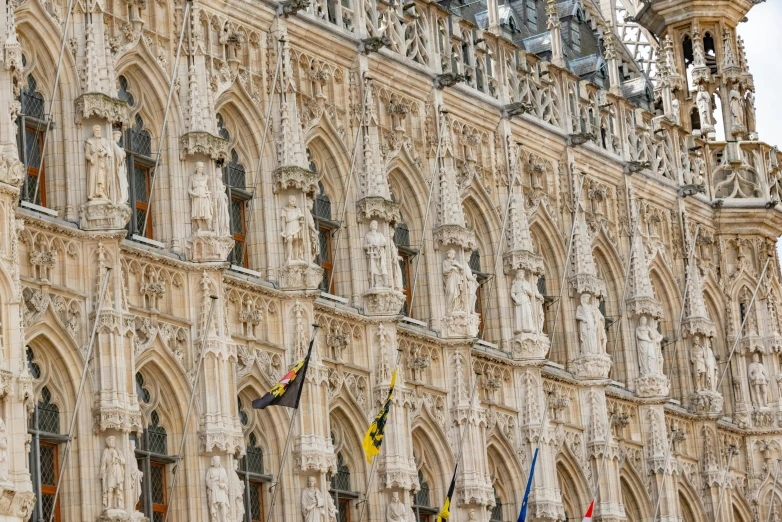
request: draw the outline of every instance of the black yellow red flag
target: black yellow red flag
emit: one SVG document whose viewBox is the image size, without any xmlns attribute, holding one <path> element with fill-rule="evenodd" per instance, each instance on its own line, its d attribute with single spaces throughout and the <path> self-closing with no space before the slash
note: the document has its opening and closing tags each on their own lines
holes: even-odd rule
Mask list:
<svg viewBox="0 0 782 522">
<path fill-rule="evenodd" d="M 450 511 L 452 499 L 455 487 L 456 480 L 458 467 L 458 463 L 455 467 L 454 472 L 443 507 L 441 511 L 438 515 L 436 522 L 441 522 L 449 520 L 451 514 Z"/>
<path fill-rule="evenodd" d="M 305 378 L 311 356 L 315 338 L 314 333 L 306 356 L 300 361 L 262 397 L 252 401 L 253 408 L 260 409 L 275 405 L 288 407 L 294 409 L 298 408 Z"/>
</svg>

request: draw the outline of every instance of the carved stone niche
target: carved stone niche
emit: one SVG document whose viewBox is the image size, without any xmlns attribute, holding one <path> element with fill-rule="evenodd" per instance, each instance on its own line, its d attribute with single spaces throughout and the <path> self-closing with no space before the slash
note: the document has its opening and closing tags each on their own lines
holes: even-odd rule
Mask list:
<svg viewBox="0 0 782 522">
<path fill-rule="evenodd" d="M 376 220 L 386 222 L 392 226 L 400 221 L 399 204 L 378 196 L 372 196 L 363 198 L 357 202 L 357 209 L 358 219 L 362 221 L 367 221 Z"/>
<path fill-rule="evenodd" d="M 537 290 L 537 280 L 544 272 L 543 258 L 535 253 L 525 250 L 513 250 L 503 255 L 504 273 L 510 276 L 511 284 L 511 302 L 513 306 L 513 314 L 514 336 L 512 342 L 512 355 L 515 360 L 537 360 L 545 358 L 550 348 L 550 341 L 548 337 L 543 331 L 544 322 L 543 313 L 544 300 Z M 532 292 L 532 296 L 525 297 L 529 300 L 529 309 L 526 324 L 531 320 L 532 326 L 521 327 L 517 323 L 526 321 L 517 315 L 526 313 L 516 301 L 517 298 L 525 299 L 518 293 L 524 293 L 525 289 Z M 519 288 L 523 281 L 524 286 Z"/>
<path fill-rule="evenodd" d="M 310 198 L 314 198 L 318 191 L 318 185 L 321 175 L 310 170 L 295 166 L 281 166 L 274 170 L 272 174 L 273 186 L 274 193 L 278 193 L 288 189 L 296 189 L 304 193 Z"/>
<path fill-rule="evenodd" d="M 129 107 L 126 101 L 114 98 L 102 93 L 85 93 L 76 99 L 75 104 L 75 118 L 77 124 L 82 124 L 83 120 L 86 120 L 94 116 L 104 119 L 112 123 L 117 123 L 125 127 L 129 124 Z"/>
<path fill-rule="evenodd" d="M 474 232 L 460 225 L 443 225 L 436 228 L 433 233 L 434 245 L 435 249 L 447 250 L 449 246 L 458 246 L 465 250 L 472 252 L 477 246 Z"/>
<path fill-rule="evenodd" d="M 183 161 L 190 156 L 199 155 L 204 155 L 216 161 L 224 161 L 228 159 L 228 142 L 224 138 L 202 131 L 195 131 L 184 134 L 180 138 L 180 156 Z"/>
</svg>

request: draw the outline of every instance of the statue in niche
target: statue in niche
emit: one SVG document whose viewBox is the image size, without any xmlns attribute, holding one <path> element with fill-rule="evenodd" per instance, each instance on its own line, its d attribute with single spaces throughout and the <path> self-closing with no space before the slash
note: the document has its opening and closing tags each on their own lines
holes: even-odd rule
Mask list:
<svg viewBox="0 0 782 522">
<path fill-rule="evenodd" d="M 659 375 L 663 373 L 663 359 L 660 344 L 663 337 L 655 328 L 650 325 L 646 316 L 640 316 L 639 323 L 636 329 L 636 335 L 638 346 L 640 371 L 642 376 L 653 375 Z"/>
<path fill-rule="evenodd" d="M 244 484 L 238 475 L 237 468 L 238 470 L 239 461 L 233 458 L 233 471 L 230 477 L 231 482 L 232 498 L 235 512 L 234 513 L 234 520 L 240 522 L 244 520 L 245 509 L 243 500 L 244 488 Z"/>
<path fill-rule="evenodd" d="M 125 458 L 119 450 L 115 448 L 116 440 L 114 436 L 109 436 L 106 440 L 106 447 L 103 452 L 101 460 L 100 471 L 102 490 L 103 509 L 124 509 Z"/>
<path fill-rule="evenodd" d="M 386 249 L 387 243 L 385 236 L 378 231 L 378 224 L 376 220 L 370 221 L 370 229 L 366 234 L 364 247 L 369 259 L 370 288 L 388 287 L 388 277 Z"/>
<path fill-rule="evenodd" d="M 514 305 L 514 333 L 528 333 L 535 331 L 533 315 L 532 301 L 535 297 L 529 283 L 528 279 L 522 271 L 518 271 L 512 284 L 511 291 L 511 295 Z"/>
<path fill-rule="evenodd" d="M 311 254 L 313 259 L 316 259 L 320 252 L 320 234 L 318 229 L 316 226 L 313 213 L 314 211 L 314 200 L 309 200 L 309 201 L 305 208 L 309 235 Z"/>
<path fill-rule="evenodd" d="M 386 522 L 407 522 L 408 511 L 405 505 L 400 501 L 398 492 L 394 491 L 390 502 L 387 509 Z"/>
<path fill-rule="evenodd" d="M 281 235 L 285 244 L 286 262 L 291 262 L 303 259 L 303 229 L 304 215 L 301 209 L 298 208 L 295 195 L 288 198 L 288 205 L 282 209 L 282 231 Z"/>
<path fill-rule="evenodd" d="M 729 106 L 732 118 L 733 127 L 734 126 L 744 127 L 746 124 L 743 103 L 744 105 L 744 100 L 738 91 L 735 88 L 730 90 L 729 95 Z"/>
<path fill-rule="evenodd" d="M 212 195 L 208 185 L 209 181 L 204 171 L 204 162 L 196 162 L 195 172 L 190 178 L 190 184 L 189 193 L 191 200 L 191 217 L 194 233 L 211 230 L 213 217 L 212 208 Z"/>
<path fill-rule="evenodd" d="M 756 117 L 755 108 L 755 99 L 753 90 L 748 90 L 745 95 L 744 104 L 746 119 L 746 123 L 748 130 L 753 131 L 755 130 L 755 121 Z"/>
<path fill-rule="evenodd" d="M 211 466 L 207 472 L 206 478 L 207 498 L 211 522 L 231 522 L 230 511 L 229 486 L 229 480 L 226 471 L 222 466 L 219 456 L 213 456 L 211 460 Z"/>
<path fill-rule="evenodd" d="M 123 148 L 119 145 L 122 135 L 120 130 L 113 131 L 114 151 L 114 173 L 116 177 L 115 185 L 117 190 L 117 195 L 114 201 L 118 204 L 127 204 L 129 196 L 129 192 L 128 177 L 126 169 L 126 153 Z"/>
<path fill-rule="evenodd" d="M 114 179 L 114 161 L 112 156 L 113 148 L 106 138 L 102 138 L 102 130 L 100 125 L 94 125 L 92 129 L 92 137 L 87 139 L 85 143 L 85 156 L 87 164 L 88 200 L 108 200 L 111 193 L 111 186 Z"/>
<path fill-rule="evenodd" d="M 8 445 L 7 428 L 2 418 L 0 418 L 0 485 L 10 482 L 8 472 Z"/>
<path fill-rule="evenodd" d="M 223 237 L 231 235 L 230 227 L 229 204 L 228 196 L 225 185 L 218 175 L 216 179 L 216 187 L 215 210 L 214 214 L 215 218 L 214 227 L 215 234 L 219 237 Z"/>
<path fill-rule="evenodd" d="M 302 492 L 301 504 L 303 517 L 305 522 L 325 522 L 325 518 L 324 514 L 325 508 L 325 503 L 321 491 L 314 486 L 316 481 L 314 475 L 307 478 L 307 486 Z"/>
<path fill-rule="evenodd" d="M 680 103 L 678 99 L 674 98 L 671 103 L 672 105 L 672 117 L 674 125 L 681 125 L 680 107 Z"/>
<path fill-rule="evenodd" d="M 764 365 L 760 360 L 760 356 L 757 352 L 752 354 L 752 362 L 749 366 L 748 370 L 752 404 L 756 407 L 763 408 L 767 407 L 767 395 L 768 375 Z"/>
<path fill-rule="evenodd" d="M 129 457 L 128 460 L 130 468 L 130 497 L 134 506 L 138 504 L 142 492 L 141 487 L 143 476 L 143 472 L 140 471 L 135 457 L 136 441 L 131 438 L 130 443 Z"/>
<path fill-rule="evenodd" d="M 580 297 L 580 303 L 576 311 L 576 319 L 578 323 L 579 338 L 581 347 L 582 354 L 597 355 L 605 352 L 605 346 L 606 340 L 604 328 L 604 320 L 601 313 L 595 305 L 591 302 L 592 296 L 584 292 Z"/>
<path fill-rule="evenodd" d="M 699 113 L 701 131 L 713 125 L 711 118 L 711 96 L 703 84 L 699 84 L 695 102 Z"/>
<path fill-rule="evenodd" d="M 705 382 L 706 388 L 711 391 L 716 391 L 718 375 L 717 377 L 718 370 L 716 358 L 711 346 L 711 340 L 707 338 L 704 347 L 704 355 L 706 371 Z"/>
<path fill-rule="evenodd" d="M 466 312 L 471 313 L 476 312 L 477 291 L 480 286 L 476 276 L 472 271 L 468 264 L 464 264 L 465 272 L 465 294 Z"/>
<path fill-rule="evenodd" d="M 692 371 L 696 393 L 698 392 L 706 390 L 706 353 L 703 347 L 699 336 L 694 336 L 693 343 L 690 353 L 690 361 L 692 365 Z"/>
<path fill-rule="evenodd" d="M 464 293 L 464 269 L 461 263 L 456 260 L 456 252 L 453 248 L 447 252 L 446 257 L 443 261 L 443 274 L 445 290 L 446 306 L 447 313 L 465 310 Z"/>
<path fill-rule="evenodd" d="M 391 282 L 391 287 L 398 291 L 403 291 L 404 287 L 404 282 L 402 270 L 402 264 L 403 260 L 399 253 L 398 248 L 394 240 L 394 232 L 393 229 L 390 233 L 388 241 L 389 249 L 389 261 L 393 269 L 392 273 L 394 278 Z"/>
</svg>

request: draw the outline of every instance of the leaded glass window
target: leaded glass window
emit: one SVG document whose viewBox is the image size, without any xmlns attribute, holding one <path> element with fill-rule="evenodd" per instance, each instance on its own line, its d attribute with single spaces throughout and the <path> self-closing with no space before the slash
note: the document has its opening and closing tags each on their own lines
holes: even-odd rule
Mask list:
<svg viewBox="0 0 782 522">
<path fill-rule="evenodd" d="M 38 83 L 31 73 L 27 78 L 27 85 L 21 89 L 20 96 L 21 109 L 19 119 L 17 137 L 19 156 L 25 167 L 26 174 L 22 188 L 22 199 L 35 204 L 46 206 L 46 184 L 43 152 L 46 128 L 46 118 L 44 97 L 38 90 Z"/>
<path fill-rule="evenodd" d="M 54 520 L 60 522 L 59 501 L 54 505 L 54 497 L 59 477 L 59 445 L 68 438 L 60 434 L 60 408 L 55 404 L 49 386 L 44 386 L 41 390 L 39 400 L 29 421 L 28 430 L 30 437 L 30 443 L 29 464 L 33 489 L 37 500 L 30 519 L 33 522 L 48 522 L 54 510 Z M 28 346 L 27 350 L 28 370 L 32 365 L 31 374 L 36 378 L 40 378 L 40 369 L 34 361 L 34 353 Z"/>
<path fill-rule="evenodd" d="M 230 152 L 230 158 L 228 162 L 221 165 L 223 183 L 228 196 L 229 206 L 230 231 L 234 240 L 234 247 L 229 255 L 229 261 L 236 266 L 248 267 L 249 261 L 246 245 L 247 225 L 246 209 L 248 201 L 252 199 L 252 189 L 247 186 L 246 171 L 245 166 L 241 163 L 239 153 L 233 147 Z M 225 121 L 223 115 L 217 114 L 218 134 L 226 140 L 231 140 L 230 131 L 225 127 Z"/>
<path fill-rule="evenodd" d="M 157 410 L 153 410 L 149 415 L 141 439 L 131 436 L 136 442 L 136 458 L 138 466 L 143 474 L 141 488 L 141 497 L 136 508 L 152 521 L 164 520 L 167 509 L 167 497 L 169 493 L 167 486 L 167 465 L 174 463 L 175 459 L 168 455 L 167 438 L 167 432 Z M 146 404 L 150 403 L 151 397 L 150 391 L 146 386 L 146 379 L 139 371 L 136 375 L 136 392 L 140 401 Z"/>
<path fill-rule="evenodd" d="M 264 507 L 264 485 L 273 478 L 265 472 L 264 463 L 264 454 L 254 433 L 250 433 L 247 442 L 246 455 L 239 460 L 237 472 L 245 487 L 244 501 L 246 517 L 252 522 L 262 522 L 265 516 Z"/>
</svg>

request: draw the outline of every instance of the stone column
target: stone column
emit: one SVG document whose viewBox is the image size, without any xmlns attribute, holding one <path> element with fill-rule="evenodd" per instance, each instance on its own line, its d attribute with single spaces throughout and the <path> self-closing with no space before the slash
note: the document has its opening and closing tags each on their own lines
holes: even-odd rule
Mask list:
<svg viewBox="0 0 782 522">
<path fill-rule="evenodd" d="M 646 442 L 646 464 L 648 473 L 652 478 L 652 492 L 651 497 L 653 505 L 656 505 L 660 497 L 658 515 L 661 521 L 668 522 L 677 522 L 678 518 L 678 491 L 674 472 L 677 468 L 677 463 L 674 454 L 676 452 L 678 443 L 684 440 L 684 433 L 675 431 L 669 432 L 666 427 L 663 405 L 662 403 L 640 408 L 639 412 Z M 666 455 L 668 461 L 666 466 Z"/>
<path fill-rule="evenodd" d="M 595 497 L 600 502 L 596 502 L 593 517 L 597 522 L 606 522 L 624 519 L 620 480 L 620 457 L 619 444 L 613 437 L 610 424 L 612 419 L 608 416 L 604 389 L 599 387 L 590 387 L 580 390 L 582 404 L 589 405 L 585 410 L 588 414 L 586 452 L 591 471 L 592 480 L 594 489 L 594 482 L 600 474 Z"/>
<path fill-rule="evenodd" d="M 551 41 L 552 63 L 556 66 L 562 68 L 566 68 L 566 64 L 562 42 L 561 24 L 558 13 L 555 0 L 547 0 L 546 8 L 547 20 L 547 27 L 550 31 Z"/>
</svg>

